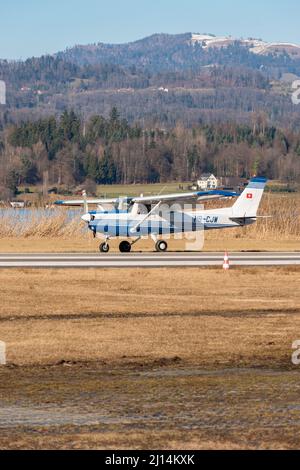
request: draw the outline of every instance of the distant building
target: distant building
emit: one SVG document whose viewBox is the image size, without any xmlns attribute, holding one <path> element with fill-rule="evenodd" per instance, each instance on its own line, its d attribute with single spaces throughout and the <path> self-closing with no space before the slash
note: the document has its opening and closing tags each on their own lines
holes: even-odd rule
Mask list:
<svg viewBox="0 0 300 470">
<path fill-rule="evenodd" d="M 160 87 L 159 86 L 158 90 L 166 93 L 169 93 L 169 89 L 168 88 Z"/>
<path fill-rule="evenodd" d="M 26 205 L 24 201 L 13 201 L 11 202 L 10 203 L 11 207 L 15 209 L 21 209 L 25 208 L 25 204 Z"/>
<path fill-rule="evenodd" d="M 220 185 L 223 189 L 228 190 L 242 191 L 247 184 L 248 186 L 249 180 L 245 178 L 235 177 L 222 177 L 220 180 Z"/>
<path fill-rule="evenodd" d="M 212 174 L 210 173 L 206 173 L 208 174 L 203 174 L 197 182 L 197 185 L 199 189 L 204 190 L 210 190 L 218 188 L 219 184 L 219 180 Z"/>
<path fill-rule="evenodd" d="M 57 195 L 58 193 L 58 188 L 56 187 L 52 187 L 54 188 L 50 188 L 48 191 L 48 194 L 51 195 Z"/>
</svg>

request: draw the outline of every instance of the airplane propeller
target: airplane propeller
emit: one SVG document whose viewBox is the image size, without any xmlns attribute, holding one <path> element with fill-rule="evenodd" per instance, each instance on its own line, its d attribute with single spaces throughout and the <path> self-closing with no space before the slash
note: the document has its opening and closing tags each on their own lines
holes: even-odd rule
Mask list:
<svg viewBox="0 0 300 470">
<path fill-rule="evenodd" d="M 88 227 L 91 228 L 90 225 L 90 223 L 94 220 L 95 220 L 94 216 L 92 216 L 89 212 L 89 207 L 88 205 L 87 194 L 85 190 L 82 193 L 84 204 L 84 214 L 81 219 L 87 223 L 88 223 Z M 93 237 L 95 238 L 96 236 L 96 234 L 94 230 L 92 230 Z"/>
<path fill-rule="evenodd" d="M 87 198 L 87 194 L 85 190 L 84 190 L 82 194 L 83 195 L 84 205 L 84 213 L 87 214 L 89 213 L 88 203 Z"/>
</svg>

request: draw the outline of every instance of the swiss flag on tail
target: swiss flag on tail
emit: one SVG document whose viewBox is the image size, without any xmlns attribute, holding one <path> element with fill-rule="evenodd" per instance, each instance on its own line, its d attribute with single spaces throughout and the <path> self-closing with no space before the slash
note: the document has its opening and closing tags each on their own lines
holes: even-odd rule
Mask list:
<svg viewBox="0 0 300 470">
<path fill-rule="evenodd" d="M 247 195 L 247 199 L 253 199 L 253 194 L 252 193 L 248 193 Z"/>
</svg>

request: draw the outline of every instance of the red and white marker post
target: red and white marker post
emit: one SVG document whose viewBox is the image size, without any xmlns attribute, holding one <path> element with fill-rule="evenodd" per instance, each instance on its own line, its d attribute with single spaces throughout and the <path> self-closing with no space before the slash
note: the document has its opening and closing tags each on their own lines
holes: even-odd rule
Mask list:
<svg viewBox="0 0 300 470">
<path fill-rule="evenodd" d="M 226 271 L 230 269 L 229 258 L 227 250 L 224 255 L 224 260 L 223 269 Z"/>
</svg>

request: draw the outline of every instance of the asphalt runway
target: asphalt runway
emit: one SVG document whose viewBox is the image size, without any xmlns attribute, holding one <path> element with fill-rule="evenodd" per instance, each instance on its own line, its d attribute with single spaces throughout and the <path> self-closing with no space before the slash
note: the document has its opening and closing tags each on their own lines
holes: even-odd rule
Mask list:
<svg viewBox="0 0 300 470">
<path fill-rule="evenodd" d="M 148 268 L 177 267 L 181 268 L 188 267 L 201 267 L 218 266 L 222 267 L 224 258 L 224 253 L 180 253 L 174 252 L 172 253 L 147 253 L 113 254 L 102 254 L 98 253 L 92 254 L 0 254 L 0 268 L 111 268 Z M 262 267 L 273 266 L 289 266 L 300 265 L 300 252 L 272 252 L 237 252 L 229 254 L 230 266 L 258 266 Z"/>
</svg>

